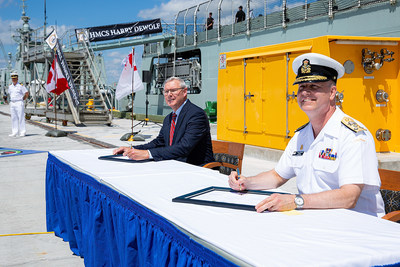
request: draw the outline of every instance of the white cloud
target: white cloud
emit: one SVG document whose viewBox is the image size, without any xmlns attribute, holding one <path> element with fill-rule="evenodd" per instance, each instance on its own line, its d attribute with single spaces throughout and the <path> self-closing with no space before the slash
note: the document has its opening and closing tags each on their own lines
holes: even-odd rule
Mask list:
<svg viewBox="0 0 400 267">
<path fill-rule="evenodd" d="M 193 0 L 189 1 L 185 0 L 169 0 L 168 2 L 155 6 L 150 9 L 141 10 L 137 16 L 143 19 L 161 18 L 164 22 L 173 23 L 176 15 L 181 11 L 182 11 L 177 19 L 183 19 L 184 11 L 188 8 L 190 8 L 209 1 L 203 0 Z M 222 11 L 221 16 L 221 24 L 224 25 L 233 23 L 233 18 L 241 4 L 246 11 L 246 0 L 232 0 L 230 1 L 223 1 L 221 8 Z M 264 14 L 263 9 L 265 4 L 264 0 L 252 0 L 250 3 L 250 9 L 254 11 L 257 14 Z M 269 0 L 267 3 L 268 14 L 269 13 L 281 10 L 281 0 Z M 210 9 L 214 14 L 215 19 L 219 0 L 213 0 L 209 6 Z M 303 3 L 303 1 L 295 1 L 289 3 L 290 7 L 298 5 L 299 3 Z M 186 19 L 192 21 L 194 9 L 191 9 L 188 15 L 190 17 Z M 208 3 L 205 4 L 201 6 L 208 6 Z"/>
<path fill-rule="evenodd" d="M 4 51 L 6 55 L 3 55 L 3 50 L 0 50 L 0 68 L 6 67 L 8 63 L 8 53 L 11 53 L 13 57 L 14 55 L 17 47 L 16 42 L 12 39 L 12 35 L 16 35 L 15 29 L 21 27 L 22 25 L 22 21 L 18 20 L 3 20 L 0 16 L 0 40 L 3 45 L 4 49 Z M 0 2 L 0 6 L 5 4 L 1 3 Z M 6 62 L 5 58 L 6 56 L 7 60 Z"/>
<path fill-rule="evenodd" d="M 112 51 L 108 53 L 108 56 L 113 57 L 117 57 L 121 56 L 121 52 L 119 51 Z"/>
<path fill-rule="evenodd" d="M 11 52 L 15 56 L 17 45 L 17 43 L 13 40 L 12 36 L 18 37 L 19 33 L 15 29 L 23 27 L 23 22 L 20 20 L 3 20 L 0 16 L 0 39 L 4 46 L 6 53 Z M 73 26 L 61 25 L 57 27 L 57 33 L 59 37 L 63 36 L 67 31 L 76 28 Z M 43 28 L 35 34 L 32 34 L 32 37 L 37 36 L 38 38 L 43 36 Z M 51 32 L 51 27 L 55 28 L 54 24 L 47 27 L 47 34 Z M 31 29 L 35 29 L 37 28 L 34 24 L 30 24 Z M 2 52 L 0 52 L 1 57 Z M 0 4 L 1 6 L 1 1 Z"/>
<path fill-rule="evenodd" d="M 2 20 L 0 17 L 0 40 L 2 41 L 3 45 L 14 45 L 15 43 L 12 38 L 12 34 L 15 34 L 15 29 L 22 26 L 22 21 L 20 20 Z"/>
<path fill-rule="evenodd" d="M 109 52 L 105 52 L 104 54 L 108 59 L 109 63 L 113 65 L 113 66 L 117 66 L 121 68 L 122 70 L 122 62 L 124 58 L 129 54 L 125 53 L 121 52 L 123 51 L 113 51 Z"/>
<path fill-rule="evenodd" d="M 127 47 L 126 48 L 122 48 L 113 50 L 107 50 L 103 51 L 103 56 L 104 56 L 106 72 L 108 83 L 109 84 L 115 83 L 118 82 L 120 74 L 121 74 L 123 67 L 122 62 L 125 57 L 130 53 L 130 49 L 131 48 Z M 136 63 L 138 66 L 138 59 L 141 55 L 142 54 L 138 55 L 137 50 L 139 49 L 135 50 L 135 57 Z"/>
<path fill-rule="evenodd" d="M 198 4 L 201 3 L 205 2 L 205 0 L 171 0 L 165 3 L 161 3 L 161 5 L 153 7 L 152 9 L 148 9 L 142 10 L 138 13 L 138 17 L 145 19 L 160 18 L 165 21 L 170 23 L 174 21 L 175 16 L 178 12 L 187 8 L 189 8 Z"/>
<path fill-rule="evenodd" d="M 103 51 L 103 56 L 104 56 L 106 72 L 108 83 L 109 84 L 117 83 L 121 74 L 123 67 L 122 62 L 125 57 L 131 52 L 131 47 L 127 47 L 123 48 Z M 141 45 L 135 47 L 135 62 L 141 74 L 141 67 L 143 50 L 143 46 Z"/>
<path fill-rule="evenodd" d="M 60 38 L 64 44 L 69 42 L 69 39 L 71 39 L 71 42 L 76 42 L 75 31 L 76 27 L 72 25 L 48 25 L 46 31 L 46 35 L 50 34 L 53 29 L 56 29 L 57 34 L 58 38 Z M 41 29 L 41 30 L 38 34 L 39 36 L 43 36 L 43 29 Z"/>
<path fill-rule="evenodd" d="M 4 8 L 10 5 L 15 1 L 11 0 L 0 0 L 0 8 Z"/>
</svg>

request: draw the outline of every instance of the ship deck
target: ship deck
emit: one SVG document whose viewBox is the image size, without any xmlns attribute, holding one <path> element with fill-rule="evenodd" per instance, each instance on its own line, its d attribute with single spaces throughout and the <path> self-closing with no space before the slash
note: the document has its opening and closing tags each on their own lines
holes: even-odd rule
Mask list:
<svg viewBox="0 0 400 267">
<path fill-rule="evenodd" d="M 0 196 L 2 220 L 0 222 L 0 266 L 7 266 L 28 265 L 33 266 L 84 266 L 83 259 L 73 255 L 67 243 L 46 230 L 45 176 L 47 153 L 36 153 L 27 155 L 5 157 L 0 159 L 1 178 Z M 68 150 L 77 150 L 99 148 L 110 148 L 128 144 L 119 140 L 122 135 L 130 131 L 132 121 L 124 119 L 114 119 L 112 126 L 94 125 L 86 127 L 76 127 L 71 124 L 62 127 L 60 121 L 57 128 L 68 132 L 68 137 L 54 138 L 45 136 L 48 130 L 53 128 L 54 124 L 47 123 L 46 118 L 34 116 L 26 123 L 27 133 L 26 137 L 9 137 L 11 126 L 8 105 L 0 105 L 0 138 L 2 147 L 20 149 L 45 151 Z M 273 168 L 279 158 L 281 151 L 251 146 L 246 146 L 243 164 L 243 175 L 248 176 Z M 396 153 L 380 154 L 379 152 L 378 157 L 382 168 L 384 164 L 400 171 L 400 154 Z M 156 136 L 160 127 L 150 122 L 146 126 L 138 125 L 135 130 L 140 130 L 142 135 L 149 141 Z M 282 189 L 293 193 L 297 192 L 295 179 L 291 179 Z M 216 124 L 211 124 L 212 138 L 217 140 L 216 131 Z"/>
</svg>

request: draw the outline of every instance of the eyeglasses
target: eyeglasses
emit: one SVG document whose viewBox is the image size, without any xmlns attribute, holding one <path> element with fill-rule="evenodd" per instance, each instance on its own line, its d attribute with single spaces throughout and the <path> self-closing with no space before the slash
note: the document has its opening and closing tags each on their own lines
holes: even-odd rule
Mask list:
<svg viewBox="0 0 400 267">
<path fill-rule="evenodd" d="M 177 94 L 178 90 L 181 90 L 185 88 L 172 88 L 170 89 L 161 91 L 163 92 L 163 95 L 168 95 L 169 93 L 176 94 Z"/>
</svg>

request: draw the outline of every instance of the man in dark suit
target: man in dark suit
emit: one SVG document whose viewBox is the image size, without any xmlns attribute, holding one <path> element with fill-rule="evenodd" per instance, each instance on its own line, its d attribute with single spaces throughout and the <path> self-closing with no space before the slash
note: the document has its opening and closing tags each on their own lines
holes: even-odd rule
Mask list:
<svg viewBox="0 0 400 267">
<path fill-rule="evenodd" d="M 163 125 L 157 138 L 147 144 L 135 146 L 133 148 L 125 147 L 121 147 L 114 150 L 113 154 L 121 154 L 135 160 L 153 159 L 156 161 L 174 159 L 196 165 L 202 165 L 206 163 L 214 161 L 212 147 L 209 123 L 205 111 L 193 104 L 187 98 L 187 88 L 185 83 L 182 79 L 175 77 L 171 77 L 165 81 L 163 93 L 166 103 L 174 110 L 164 120 Z"/>
</svg>

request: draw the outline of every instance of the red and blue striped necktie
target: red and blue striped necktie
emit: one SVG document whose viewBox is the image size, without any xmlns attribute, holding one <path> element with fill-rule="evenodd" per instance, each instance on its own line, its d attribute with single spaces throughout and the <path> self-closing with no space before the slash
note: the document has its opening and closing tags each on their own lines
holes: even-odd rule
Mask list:
<svg viewBox="0 0 400 267">
<path fill-rule="evenodd" d="M 177 117 L 176 113 L 172 113 L 172 118 L 170 130 L 170 143 L 169 141 L 170 146 L 172 145 L 173 137 L 175 128 L 175 124 L 176 118 Z"/>
</svg>

